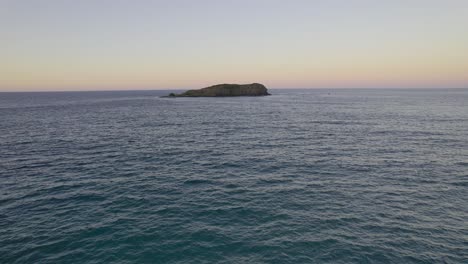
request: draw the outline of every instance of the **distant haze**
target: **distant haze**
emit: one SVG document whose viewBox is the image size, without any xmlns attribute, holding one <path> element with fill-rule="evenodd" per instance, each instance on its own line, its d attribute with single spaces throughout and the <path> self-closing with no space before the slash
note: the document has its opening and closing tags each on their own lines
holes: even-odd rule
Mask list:
<svg viewBox="0 0 468 264">
<path fill-rule="evenodd" d="M 290 1 L 270 0 L 238 0 L 234 1 L 210 0 L 125 1 L 121 0 L 42 0 L 1 0 L 0 5 L 0 91 L 67 90 L 166 89 L 199 88 L 218 83 L 263 83 L 269 88 L 349 88 L 353 87 L 376 88 L 390 87 L 401 88 L 449 88 L 468 87 L 468 0 L 413 0 L 373 1 L 367 0 L 329 1 L 295 0 Z"/>
</svg>

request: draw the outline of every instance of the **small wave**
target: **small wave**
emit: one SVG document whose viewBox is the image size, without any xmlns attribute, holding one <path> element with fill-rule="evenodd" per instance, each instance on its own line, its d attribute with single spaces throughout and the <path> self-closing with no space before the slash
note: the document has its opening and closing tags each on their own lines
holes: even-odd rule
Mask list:
<svg viewBox="0 0 468 264">
<path fill-rule="evenodd" d="M 468 181 L 461 181 L 459 182 L 452 182 L 451 184 L 455 186 L 457 186 L 468 187 Z"/>
<path fill-rule="evenodd" d="M 288 179 L 259 179 L 257 183 L 257 184 L 262 185 L 268 185 L 288 183 L 292 182 L 294 180 Z"/>
<path fill-rule="evenodd" d="M 210 180 L 198 179 L 190 179 L 192 180 L 188 180 L 184 181 L 184 184 L 189 185 L 194 185 L 209 184 L 213 184 L 214 182 Z"/>
<path fill-rule="evenodd" d="M 235 184 L 228 184 L 223 187 L 230 189 L 234 189 L 240 187 L 239 185 Z"/>
</svg>

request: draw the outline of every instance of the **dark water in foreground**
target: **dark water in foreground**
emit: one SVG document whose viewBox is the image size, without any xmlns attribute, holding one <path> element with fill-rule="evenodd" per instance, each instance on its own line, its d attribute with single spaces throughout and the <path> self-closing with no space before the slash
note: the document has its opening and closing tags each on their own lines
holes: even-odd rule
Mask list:
<svg viewBox="0 0 468 264">
<path fill-rule="evenodd" d="M 273 90 L 271 97 L 217 98 L 158 98 L 159 92 L 3 93 L 0 97 L 0 263 L 368 263 L 468 263 L 468 90 Z"/>
</svg>

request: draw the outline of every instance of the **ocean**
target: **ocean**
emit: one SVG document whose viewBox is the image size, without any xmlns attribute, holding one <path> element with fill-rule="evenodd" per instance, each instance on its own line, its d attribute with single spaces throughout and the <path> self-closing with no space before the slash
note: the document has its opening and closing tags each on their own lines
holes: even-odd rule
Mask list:
<svg viewBox="0 0 468 264">
<path fill-rule="evenodd" d="M 468 89 L 273 89 L 268 97 L 182 98 L 159 98 L 171 91 L 55 92 L 33 93 L 0 93 L 0 263 L 468 263 Z"/>
</svg>

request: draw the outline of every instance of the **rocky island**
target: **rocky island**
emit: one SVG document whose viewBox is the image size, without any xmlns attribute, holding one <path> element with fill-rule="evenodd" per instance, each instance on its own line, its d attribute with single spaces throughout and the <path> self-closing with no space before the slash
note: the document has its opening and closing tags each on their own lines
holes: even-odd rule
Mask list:
<svg viewBox="0 0 468 264">
<path fill-rule="evenodd" d="M 220 84 L 196 90 L 189 90 L 180 94 L 171 93 L 168 97 L 218 97 L 241 96 L 263 96 L 270 95 L 264 85 L 257 83 L 247 84 L 243 85 L 235 84 Z"/>
</svg>

